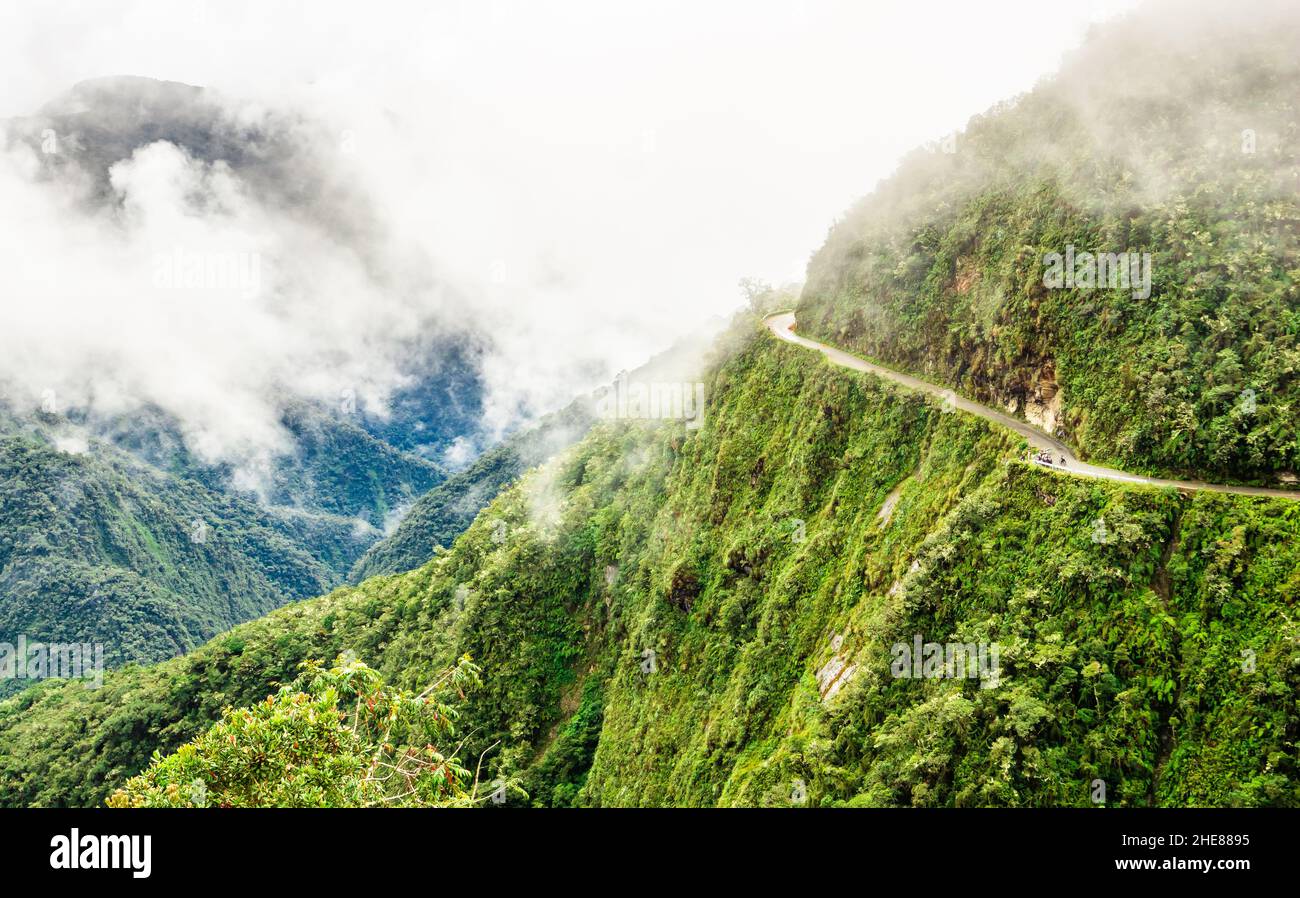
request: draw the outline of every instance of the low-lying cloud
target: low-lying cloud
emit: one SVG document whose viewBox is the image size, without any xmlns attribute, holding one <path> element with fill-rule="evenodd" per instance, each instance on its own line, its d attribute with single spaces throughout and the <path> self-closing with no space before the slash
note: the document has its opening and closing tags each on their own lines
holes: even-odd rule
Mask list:
<svg viewBox="0 0 1300 898">
<path fill-rule="evenodd" d="M 204 159 L 174 140 L 160 139 L 140 146 L 106 168 L 106 185 L 66 147 L 46 151 L 17 139 L 0 158 L 0 201 L 16 231 L 0 244 L 0 270 L 6 271 L 5 327 L 0 330 L 0 372 L 13 405 L 55 413 L 76 406 L 111 415 L 149 402 L 179 418 L 192 449 L 207 460 L 228 460 L 286 448 L 278 414 L 289 396 L 334 402 L 344 389 L 370 398 L 373 406 L 402 381 L 395 349 L 438 320 L 441 295 L 375 250 L 375 234 L 336 234 L 313 200 L 294 206 L 285 195 L 258 189 L 259 168 L 251 177 L 222 159 Z M 91 141 L 95 135 L 75 132 L 51 139 Z"/>
<path fill-rule="evenodd" d="M 950 24 L 936 33 L 926 9 L 872 11 L 854 4 L 781 2 L 700 8 L 698 4 L 482 3 L 287 5 L 134 1 L 106 5 L 67 3 L 30 12 L 0 43 L 16 124 L 0 159 L 0 269 L 5 276 L 0 344 L 0 388 L 20 408 L 87 406 L 106 414 L 154 405 L 179 419 L 189 448 L 208 460 L 255 461 L 288 448 L 279 412 L 293 398 L 335 402 L 344 393 L 373 410 L 410 378 L 411 347 L 438 335 L 478 341 L 489 435 L 595 386 L 739 303 L 735 283 L 748 274 L 779 282 L 797 277 L 834 215 L 884 175 L 906 149 L 965 120 L 968 114 L 1031 84 L 1071 43 L 1086 15 L 1063 3 L 1055 28 L 1040 34 L 1036 2 L 1012 0 L 1005 16 L 945 7 Z M 92 85 L 36 115 L 40 106 L 82 79 L 126 72 L 200 85 L 204 91 L 140 82 Z M 896 72 L 905 65 L 915 97 L 901 96 Z"/>
</svg>

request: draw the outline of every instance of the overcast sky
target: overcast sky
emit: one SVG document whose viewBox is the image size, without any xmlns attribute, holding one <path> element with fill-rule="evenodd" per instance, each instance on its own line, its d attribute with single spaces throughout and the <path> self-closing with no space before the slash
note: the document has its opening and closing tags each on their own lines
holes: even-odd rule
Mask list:
<svg viewBox="0 0 1300 898">
<path fill-rule="evenodd" d="M 1080 42 L 1088 26 L 1132 7 L 1126 0 L 830 2 L 636 2 L 303 2 L 158 0 L 154 2 L 55 2 L 5 5 L 0 24 L 0 116 L 28 114 L 81 79 L 114 74 L 142 75 L 212 87 L 227 95 L 311 109 L 356 147 L 359 180 L 390 222 L 419 243 L 443 274 L 462 287 L 474 314 L 501 330 L 503 353 L 489 379 L 528 381 L 529 400 L 550 405 L 575 388 L 592 359 L 616 369 L 637 363 L 708 316 L 726 313 L 738 304 L 737 280 L 747 275 L 778 282 L 797 279 L 835 217 L 892 171 L 903 152 L 960 128 L 974 114 L 1030 88 Z"/>
</svg>

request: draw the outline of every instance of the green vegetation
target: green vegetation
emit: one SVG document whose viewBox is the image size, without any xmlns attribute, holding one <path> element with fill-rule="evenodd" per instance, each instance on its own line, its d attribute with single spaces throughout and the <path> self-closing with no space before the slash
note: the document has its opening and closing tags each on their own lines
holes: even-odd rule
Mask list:
<svg viewBox="0 0 1300 898">
<path fill-rule="evenodd" d="M 318 595 L 340 582 L 362 553 L 379 537 L 387 514 L 444 479 L 441 468 L 379 442 L 354 423 L 329 421 L 305 408 L 288 421 L 298 451 L 281 459 L 271 477 L 270 506 L 230 488 L 230 470 L 205 467 L 189 455 L 165 418 L 147 412 L 104 426 L 105 440 L 90 441 L 83 453 L 57 450 L 54 437 L 70 422 L 46 414 L 26 423 L 0 415 L 0 639 L 14 644 L 20 634 L 33 641 L 102 643 L 107 666 L 160 661 L 197 647 L 214 635 L 297 599 Z M 12 693 L 18 684 L 0 681 L 0 695 Z"/>
<path fill-rule="evenodd" d="M 353 569 L 350 579 L 355 584 L 371 576 L 409 571 L 426 563 L 439 547 L 448 548 L 504 486 L 513 482 L 528 469 L 544 462 L 585 436 L 598 417 L 593 397 L 581 397 L 562 410 L 543 417 L 533 425 L 511 435 L 479 457 L 467 470 L 458 473 L 417 499 L 393 533 L 370 548 Z M 697 334 L 680 341 L 628 374 L 631 379 L 651 382 L 695 380 L 712 341 L 710 334 Z M 794 305 L 793 296 L 755 281 L 747 281 L 741 284 L 755 309 L 763 302 L 784 302 L 787 308 Z"/>
<path fill-rule="evenodd" d="M 529 457 L 523 435 L 422 499 L 403 526 L 357 565 L 356 576 L 393 572 L 267 613 L 173 660 L 111 672 L 101 689 L 48 681 L 0 702 L 0 802 L 9 805 L 469 804 L 480 799 L 473 780 L 510 783 L 509 803 L 537 805 L 1092 806 L 1103 784 L 1106 805 L 1300 806 L 1300 503 L 1082 479 L 1026 463 L 1016 434 L 770 338 L 756 318 L 787 295 L 752 280 L 743 285 L 750 309 L 717 344 L 707 371 L 705 423 L 561 420 L 547 451 Z M 972 122 L 950 152 L 920 153 L 838 224 L 813 262 L 797 312 L 800 330 L 1032 415 L 1049 418 L 1089 456 L 1134 469 L 1265 482 L 1285 479 L 1300 463 L 1293 409 L 1300 407 L 1300 321 L 1294 31 L 1261 14 L 1234 40 L 1185 33 L 1154 41 L 1182 21 L 1140 13 L 1094 37 L 1054 80 Z M 259 607 L 233 601 L 319 585 L 346 553 L 321 561 L 276 541 L 313 524 L 317 517 L 262 519 L 174 479 L 144 493 L 98 469 L 81 498 L 57 500 L 62 474 L 102 462 L 69 458 L 21 437 L 2 443 L 0 558 L 7 583 L 119 583 L 107 616 L 127 639 L 155 624 L 169 650 Z M 1077 251 L 1153 253 L 1153 289 L 1048 289 L 1044 254 Z M 900 676 L 896 655 L 916 642 L 981 647 L 994 664 L 980 676 Z M 79 586 L 34 620 L 35 586 L 26 602 L 0 605 L 0 624 L 50 628 L 99 608 Z M 368 491 L 346 477 L 339 509 L 380 516 L 406 495 L 377 467 Z M 455 705 L 457 750 L 450 750 L 451 702 L 413 699 L 471 657 L 483 681 Z M 330 432 L 306 458 L 313 472 L 350 464 L 349 435 Z M 183 522 L 193 514 L 225 521 L 218 543 L 187 547 Z M 168 597 L 197 583 L 213 603 L 196 615 Z M 191 558 L 221 549 L 223 578 Z M 327 671 L 311 659 L 354 657 Z"/>
<path fill-rule="evenodd" d="M 294 452 L 278 460 L 268 500 L 273 504 L 363 520 L 375 527 L 384 527 L 388 513 L 410 502 L 444 480 L 447 474 L 441 467 L 395 448 L 373 437 L 356 423 L 334 420 L 304 406 L 285 414 L 285 423 L 293 438 Z"/>
<path fill-rule="evenodd" d="M 1086 456 L 1131 470 L 1268 484 L 1300 469 L 1296 408 L 1300 408 L 1300 210 L 1295 178 L 1298 142 L 1296 24 L 1262 12 L 1234 22 L 1231 40 L 1218 28 L 1187 35 L 1160 13 L 1140 13 L 1096 33 L 1059 74 L 1017 100 L 975 117 L 950 146 L 915 152 L 892 177 L 837 224 L 811 264 L 797 319 L 803 332 L 932 379 L 941 380 L 982 401 L 1021 410 L 1064 394 L 1060 428 Z M 1045 288 L 1045 254 L 1150 252 L 1153 290 Z"/>
<path fill-rule="evenodd" d="M 455 709 L 448 703 L 478 681 L 478 670 L 466 657 L 418 695 L 388 688 L 377 673 L 356 659 L 341 659 L 327 671 L 314 661 L 304 662 L 301 678 L 250 709 L 226 709 L 219 724 L 165 759 L 156 756 L 146 772 L 130 780 L 107 800 L 110 807 L 419 807 L 467 805 L 476 797 L 468 788 L 473 776 L 455 756 L 447 757 L 436 746 L 453 740 Z"/>
<path fill-rule="evenodd" d="M 207 732 L 226 707 L 252 707 L 295 678 L 298 662 L 354 651 L 397 689 L 417 692 L 465 653 L 483 668 L 483 684 L 458 708 L 465 758 L 484 755 L 484 778 L 519 782 L 509 801 L 542 805 L 789 804 L 795 794 L 810 804 L 1088 805 L 1094 778 L 1107 782 L 1109 804 L 1300 804 L 1294 747 L 1299 662 L 1290 610 L 1300 593 L 1300 508 L 1282 501 L 1156 490 L 1068 478 L 1022 464 L 1015 435 L 771 340 L 752 321 L 734 332 L 706 383 L 711 409 L 701 430 L 625 422 L 598 425 L 582 442 L 506 490 L 452 546 L 421 568 L 285 607 L 167 663 L 115 671 L 100 690 L 47 683 L 0 704 L 0 793 L 7 804 L 93 804 L 146 768 L 153 751 L 170 752 Z M 894 679 L 890 648 L 919 634 L 927 641 L 994 642 L 1002 648 L 997 687 L 966 679 Z M 825 697 L 816 675 L 836 658 L 851 672 Z"/>
<path fill-rule="evenodd" d="M 184 479 L 197 481 L 214 492 L 232 493 L 234 483 L 243 483 L 246 490 L 260 490 L 259 499 L 280 513 L 348 519 L 350 528 L 359 519 L 376 528 L 385 526 L 387 513 L 408 503 L 447 477 L 445 471 L 438 465 L 380 439 L 368 431 L 369 419 L 359 411 L 334 411 L 313 403 L 294 401 L 282 411 L 281 420 L 291 448 L 255 471 L 239 471 L 229 462 L 213 464 L 193 455 L 184 439 L 179 422 L 157 409 L 139 409 L 113 418 L 84 420 L 84 414 L 70 412 L 68 417 L 145 466 L 135 474 L 164 472 Z M 340 547 L 351 554 L 340 561 L 343 573 L 367 544 Z M 42 415 L 39 421 L 54 431 L 67 420 L 58 416 Z M 425 408 L 426 415 L 434 416 L 437 410 Z M 94 449 L 102 449 L 103 442 L 95 442 Z"/>
<path fill-rule="evenodd" d="M 131 660 L 153 662 L 190 650 L 218 632 L 299 598 L 321 593 L 336 577 L 324 560 L 304 546 L 308 529 L 322 542 L 340 542 L 350 534 L 350 525 L 318 520 L 287 524 L 248 501 L 213 491 L 196 482 L 146 470 L 109 449 L 78 455 L 61 452 L 30 436 L 12 435 L 0 438 L 0 640 L 14 642 L 20 633 L 32 640 L 103 643 L 109 667 Z"/>
<path fill-rule="evenodd" d="M 519 477 L 523 472 L 576 441 L 590 428 L 593 419 L 589 403 L 575 402 L 563 411 L 545 417 L 533 427 L 513 435 L 479 457 L 469 468 L 452 476 L 416 500 L 393 533 L 370 548 L 354 567 L 350 579 L 354 584 L 377 574 L 399 573 L 419 567 L 432 558 L 437 548 L 450 546 L 501 489 Z"/>
</svg>

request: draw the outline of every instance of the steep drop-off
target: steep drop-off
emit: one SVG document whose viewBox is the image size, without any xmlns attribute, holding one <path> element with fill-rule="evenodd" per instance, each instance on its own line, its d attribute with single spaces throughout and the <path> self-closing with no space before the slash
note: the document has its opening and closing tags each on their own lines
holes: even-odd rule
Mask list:
<svg viewBox="0 0 1300 898">
<path fill-rule="evenodd" d="M 1020 463 L 1015 435 L 776 342 L 749 319 L 726 338 L 706 379 L 709 413 L 698 432 L 673 423 L 611 422 L 504 492 L 456 542 L 422 568 L 286 607 L 170 662 L 113 673 L 99 691 L 47 683 L 0 705 L 0 795 L 7 804 L 96 804 L 150 758 L 200 734 L 227 705 L 252 704 L 294 675 L 298 661 L 351 651 L 401 686 L 414 689 L 464 651 L 482 667 L 485 683 L 461 709 L 467 756 L 489 749 L 485 777 L 516 776 L 534 804 L 1088 805 L 1101 779 L 1110 804 L 1296 804 L 1297 648 L 1291 609 L 1300 593 L 1300 505 L 1274 500 L 1171 492 L 1062 477 Z M 893 677 L 894 645 L 928 642 L 992 643 L 999 647 L 998 681 Z"/>
<path fill-rule="evenodd" d="M 1285 5 L 1256 5 L 1248 14 L 1224 4 L 1186 16 L 1172 4 L 1155 5 L 1097 30 L 1058 73 L 1024 96 L 977 116 L 952 139 L 910 155 L 895 174 L 847 212 L 811 263 L 797 318 L 804 333 L 953 387 L 981 402 L 999 405 L 1070 439 L 1083 457 L 1129 470 L 1261 484 L 1292 482 L 1300 466 L 1296 408 L 1300 408 L 1300 136 L 1296 86 L 1300 76 L 1300 23 Z M 1099 273 L 1099 255 L 1117 256 L 1123 267 Z M 1052 272 L 1052 255 L 1073 261 L 1069 271 Z"/>
</svg>

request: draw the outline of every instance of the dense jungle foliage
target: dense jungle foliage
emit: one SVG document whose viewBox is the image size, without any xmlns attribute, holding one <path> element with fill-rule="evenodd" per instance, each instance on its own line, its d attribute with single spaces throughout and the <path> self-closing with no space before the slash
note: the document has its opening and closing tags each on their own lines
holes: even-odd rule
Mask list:
<svg viewBox="0 0 1300 898">
<path fill-rule="evenodd" d="M 1139 12 L 1097 31 L 1058 73 L 1026 95 L 972 119 L 964 131 L 908 158 L 898 172 L 839 221 L 811 263 L 797 318 L 802 331 L 953 386 L 975 398 L 1023 412 L 1028 403 L 1062 403 L 1057 426 L 1088 457 L 1125 468 L 1258 483 L 1277 482 L 1300 470 L 1296 425 L 1300 398 L 1300 128 L 1295 86 L 1300 77 L 1300 37 L 1293 15 L 1266 8 L 1232 21 L 1231 32 L 1156 11 Z M 1150 295 L 1139 284 L 1048 287 L 1047 255 L 1072 253 L 1150 254 Z"/>
<path fill-rule="evenodd" d="M 312 544 L 341 542 L 351 534 L 352 524 L 323 518 L 285 522 L 249 501 L 210 490 L 197 482 L 151 472 L 110 451 L 94 454 L 69 454 L 29 436 L 13 434 L 0 438 L 0 641 L 14 643 L 20 634 L 31 640 L 102 643 L 109 667 L 131 660 L 155 662 L 196 647 L 214 635 L 293 600 L 320 593 L 337 580 L 325 557 L 310 550 Z M 18 685 L 11 681 L 0 685 L 10 691 Z"/>
<path fill-rule="evenodd" d="M 458 708 L 465 758 L 485 753 L 483 779 L 511 781 L 509 803 L 609 805 L 1090 805 L 1099 779 L 1111 804 L 1295 805 L 1300 802 L 1295 753 L 1300 656 L 1291 610 L 1300 594 L 1300 507 L 1286 501 L 1161 490 L 1067 477 L 1025 465 L 1015 435 L 772 340 L 750 319 L 706 378 L 711 414 L 698 432 L 673 423 L 603 422 L 578 444 L 507 489 L 455 543 L 423 567 L 282 608 L 171 662 L 113 672 L 100 690 L 48 682 L 0 704 L 0 795 L 7 804 L 98 804 L 162 755 L 207 733 L 228 708 L 253 708 L 299 676 L 299 662 L 351 652 L 399 690 L 418 691 L 464 654 L 482 669 L 483 682 Z M 993 643 L 1001 647 L 998 680 L 895 678 L 890 653 L 918 636 L 933 642 Z"/>
<path fill-rule="evenodd" d="M 456 711 L 452 703 L 478 682 L 478 669 L 464 658 L 418 695 L 388 688 L 376 672 L 358 660 L 340 657 L 328 670 L 316 661 L 303 662 L 299 679 L 250 709 L 226 709 L 219 724 L 165 759 L 156 756 L 148 769 L 109 797 L 109 807 L 427 807 L 468 806 L 491 795 L 480 796 L 474 773 L 436 747 L 453 741 Z"/>
<path fill-rule="evenodd" d="M 592 419 L 589 403 L 575 403 L 561 412 L 545 417 L 534 426 L 510 436 L 475 460 L 473 464 L 422 495 L 410 507 L 393 532 L 369 548 L 353 569 L 349 579 L 355 584 L 371 576 L 409 571 L 422 565 L 432 557 L 438 547 L 447 547 L 467 528 L 481 510 L 500 490 L 527 470 L 574 442 L 590 428 Z"/>
</svg>

